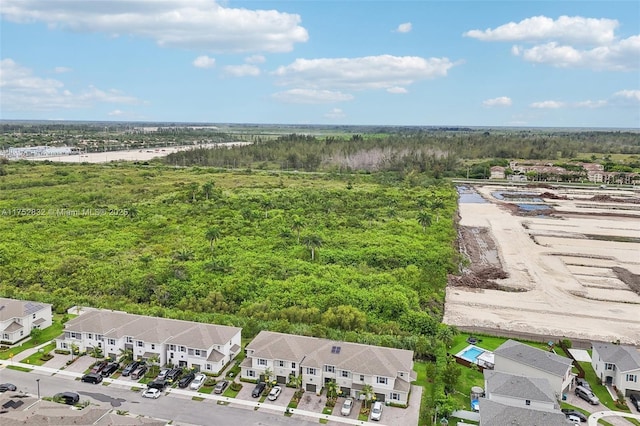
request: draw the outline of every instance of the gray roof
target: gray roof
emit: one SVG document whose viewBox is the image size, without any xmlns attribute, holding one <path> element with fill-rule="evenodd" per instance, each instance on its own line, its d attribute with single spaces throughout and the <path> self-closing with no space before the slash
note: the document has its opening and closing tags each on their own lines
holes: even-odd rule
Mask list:
<svg viewBox="0 0 640 426">
<path fill-rule="evenodd" d="M 214 345 L 224 345 L 242 330 L 237 327 L 201 323 L 131 314 L 119 311 L 97 310 L 87 312 L 65 323 L 65 330 L 68 331 L 101 334 L 108 338 L 119 339 L 126 336 L 130 336 L 135 340 L 140 340 L 145 342 L 181 345 L 199 349 L 208 349 Z"/>
<path fill-rule="evenodd" d="M 14 321 L 12 323 L 4 329 L 4 332 L 11 333 L 19 330 L 24 328 L 23 325 L 20 324 Z"/>
<path fill-rule="evenodd" d="M 298 362 L 304 367 L 310 367 L 321 368 L 325 365 L 331 365 L 339 369 L 369 375 L 376 375 L 388 377 L 396 377 L 399 372 L 411 372 L 413 365 L 413 352 L 408 350 L 382 347 L 310 337 L 263 331 L 246 347 L 247 351 L 254 350 L 252 357 L 277 360 L 286 360 Z M 333 353 L 335 348 L 339 348 L 338 353 Z"/>
<path fill-rule="evenodd" d="M 566 357 L 560 356 L 552 352 L 545 351 L 513 340 L 507 340 L 493 352 L 494 354 L 531 367 L 557 376 L 563 377 L 571 367 L 572 363 L 571 359 Z M 498 360 L 496 360 L 496 368 L 498 368 Z"/>
<path fill-rule="evenodd" d="M 51 305 L 49 304 L 37 302 L 20 300 L 5 298 L 0 298 L 0 321 L 5 321 L 9 319 L 18 317 L 21 318 L 27 315 L 30 315 L 44 309 L 51 309 Z"/>
<path fill-rule="evenodd" d="M 640 352 L 634 346 L 617 345 L 609 343 L 592 343 L 593 350 L 597 352 L 602 360 L 607 363 L 615 364 L 617 369 L 622 372 L 640 369 Z"/>
<path fill-rule="evenodd" d="M 490 426 L 568 426 L 566 417 L 560 410 L 547 411 L 534 409 L 523 407 L 515 407 L 503 404 L 480 397 L 479 402 L 480 424 Z"/>
<path fill-rule="evenodd" d="M 498 372 L 486 369 L 484 370 L 485 384 L 485 392 L 490 397 L 493 395 L 506 396 L 519 399 L 543 402 L 548 403 L 557 403 L 557 398 L 548 380 L 543 378 L 532 378 L 505 373 Z"/>
</svg>

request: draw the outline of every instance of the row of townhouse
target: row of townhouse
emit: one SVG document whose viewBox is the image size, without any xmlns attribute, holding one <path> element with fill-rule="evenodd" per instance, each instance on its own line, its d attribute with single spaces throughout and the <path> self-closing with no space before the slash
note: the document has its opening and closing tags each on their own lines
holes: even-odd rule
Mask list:
<svg viewBox="0 0 640 426">
<path fill-rule="evenodd" d="M 0 334 L 2 343 L 7 344 L 13 344 L 28 337 L 34 328 L 43 329 L 49 327 L 52 323 L 52 309 L 50 304 L 30 301 L 25 301 L 6 298 L 0 298 Z"/>
<path fill-rule="evenodd" d="M 241 364 L 241 377 L 245 379 L 260 380 L 268 368 L 276 381 L 283 384 L 288 382 L 292 376 L 302 377 L 302 386 L 306 391 L 319 392 L 329 381 L 334 381 L 340 387 L 341 395 L 364 399 L 363 389 L 365 385 L 370 385 L 378 401 L 407 405 L 411 383 L 416 377 L 413 368 L 413 351 L 345 342 L 341 342 L 318 338 L 263 331 L 246 347 L 246 358 Z"/>
<path fill-rule="evenodd" d="M 121 356 L 124 351 L 131 349 L 134 359 L 143 360 L 158 358 L 160 365 L 168 364 L 192 368 L 216 374 L 241 351 L 241 328 L 130 314 L 118 311 L 98 310 L 90 310 L 66 323 L 64 334 L 56 339 L 56 348 L 69 351 L 73 346 L 83 351 L 100 348 L 105 356 L 115 359 Z"/>
</svg>

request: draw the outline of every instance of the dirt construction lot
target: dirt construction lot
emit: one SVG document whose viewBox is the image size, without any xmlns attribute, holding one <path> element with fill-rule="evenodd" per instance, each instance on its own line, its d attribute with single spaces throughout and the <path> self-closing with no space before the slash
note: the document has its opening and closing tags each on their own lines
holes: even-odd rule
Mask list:
<svg viewBox="0 0 640 426">
<path fill-rule="evenodd" d="M 640 345 L 640 193 L 631 191 L 591 189 L 502 187 L 488 185 L 462 189 L 460 200 L 460 248 L 469 260 L 463 275 L 450 277 L 446 300 L 444 320 L 447 324 L 606 341 L 617 341 Z"/>
</svg>

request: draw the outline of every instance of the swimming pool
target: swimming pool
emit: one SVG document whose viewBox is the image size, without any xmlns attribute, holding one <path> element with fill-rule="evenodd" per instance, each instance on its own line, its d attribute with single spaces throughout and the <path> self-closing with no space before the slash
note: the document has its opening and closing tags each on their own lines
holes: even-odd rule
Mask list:
<svg viewBox="0 0 640 426">
<path fill-rule="evenodd" d="M 478 347 L 471 345 L 464 350 L 457 355 L 457 356 L 466 360 L 473 363 L 477 363 L 477 359 L 481 354 L 485 352 L 486 351 Z"/>
</svg>

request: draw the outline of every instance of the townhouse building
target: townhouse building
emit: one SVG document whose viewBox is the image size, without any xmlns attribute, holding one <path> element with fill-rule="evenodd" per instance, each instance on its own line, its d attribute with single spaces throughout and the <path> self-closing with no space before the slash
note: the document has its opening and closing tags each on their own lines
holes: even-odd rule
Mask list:
<svg viewBox="0 0 640 426">
<path fill-rule="evenodd" d="M 52 308 L 50 304 L 31 301 L 26 301 L 7 298 L 0 298 L 0 341 L 6 344 L 13 344 L 28 337 L 33 328 L 44 329 L 52 325 Z"/>
</svg>

